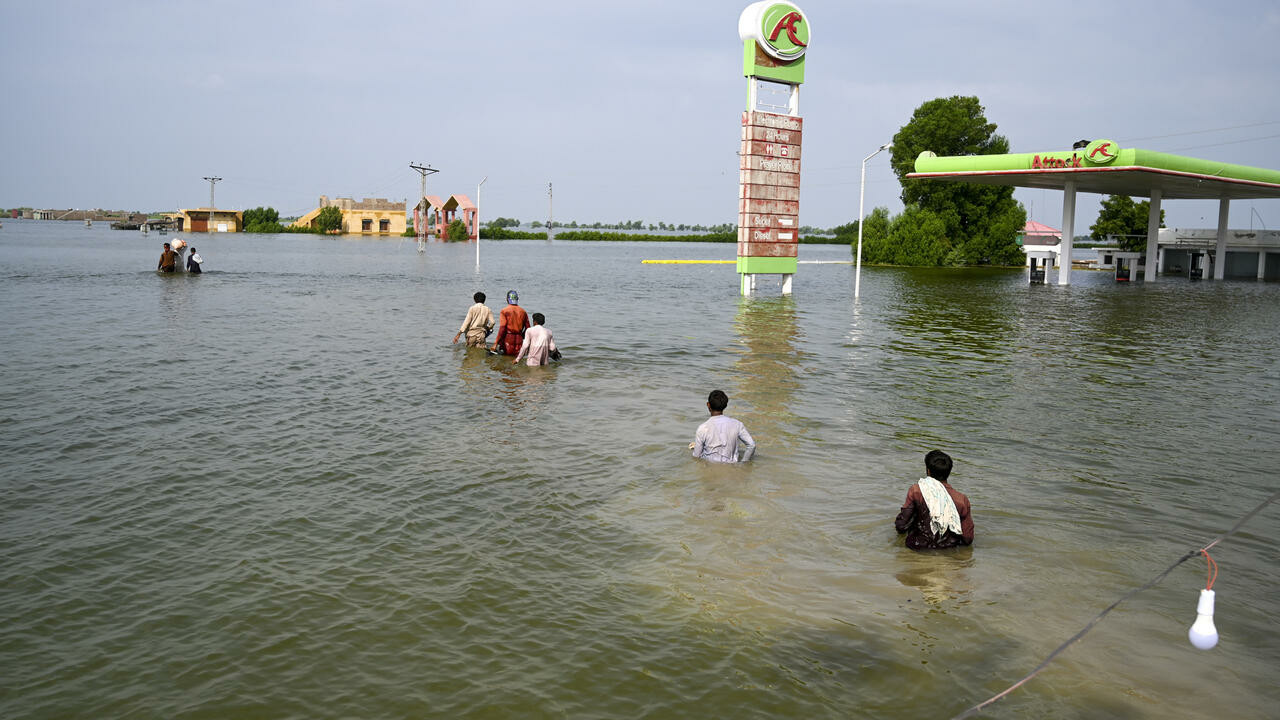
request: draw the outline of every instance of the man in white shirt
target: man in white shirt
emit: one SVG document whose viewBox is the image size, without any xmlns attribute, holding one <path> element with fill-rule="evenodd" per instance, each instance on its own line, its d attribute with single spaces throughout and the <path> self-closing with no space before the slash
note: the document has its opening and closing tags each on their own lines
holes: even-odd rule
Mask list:
<svg viewBox="0 0 1280 720">
<path fill-rule="evenodd" d="M 711 417 L 697 428 L 694 442 L 690 444 L 693 457 L 715 462 L 733 463 L 749 461 L 755 452 L 755 443 L 743 424 L 739 421 L 722 414 L 728 403 L 728 397 L 723 391 L 713 390 L 709 396 L 707 404 Z M 737 457 L 740 443 L 743 450 L 741 458 Z"/>
<path fill-rule="evenodd" d="M 558 357 L 557 349 L 553 339 L 551 331 L 544 326 L 545 318 L 542 313 L 533 313 L 531 317 L 532 326 L 525 332 L 522 345 L 520 349 L 514 358 L 513 365 L 519 363 L 522 357 L 527 356 L 527 366 L 547 365 L 550 358 Z"/>
</svg>

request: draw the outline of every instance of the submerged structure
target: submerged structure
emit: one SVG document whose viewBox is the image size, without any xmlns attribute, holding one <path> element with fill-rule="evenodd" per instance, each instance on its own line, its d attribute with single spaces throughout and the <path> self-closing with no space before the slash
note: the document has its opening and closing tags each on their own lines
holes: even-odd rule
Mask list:
<svg viewBox="0 0 1280 720">
<path fill-rule="evenodd" d="M 798 260 L 799 226 L 800 152 L 803 124 L 798 109 L 799 85 L 804 81 L 805 55 L 810 35 L 807 15 L 791 3 L 766 1 L 750 4 L 739 17 L 739 34 L 743 44 L 743 73 L 748 81 L 747 107 L 741 118 L 741 133 L 737 263 L 741 294 L 748 295 L 754 291 L 758 274 L 781 274 L 783 294 L 790 294 Z"/>
<path fill-rule="evenodd" d="M 1126 258 L 1134 269 L 1143 266 L 1142 280 L 1154 281 L 1160 262 L 1160 207 L 1163 199 L 1219 199 L 1218 227 L 1211 248 L 1186 248 L 1186 271 L 1196 278 L 1223 280 L 1229 263 L 1228 253 L 1242 250 L 1229 249 L 1228 219 L 1231 200 L 1280 198 L 1280 171 L 1199 159 L 1134 148 L 1123 148 L 1109 139 L 1077 142 L 1077 149 L 1034 153 L 940 157 L 925 151 L 915 161 L 915 172 L 906 176 L 909 180 L 963 182 L 1058 190 L 1063 191 L 1063 217 L 1058 259 L 1058 285 L 1070 284 L 1076 192 L 1085 192 L 1150 198 L 1146 251 L 1136 258 Z M 1269 262 L 1267 249 L 1260 244 L 1252 249 L 1259 278 L 1264 275 Z M 1179 256 L 1167 252 L 1166 263 Z M 1136 272 L 1128 279 L 1139 279 Z"/>
<path fill-rule="evenodd" d="M 318 207 L 299 218 L 293 225 L 314 227 L 321 210 L 329 206 L 336 206 L 342 213 L 341 231 L 345 233 L 358 234 L 399 235 L 405 232 L 407 225 L 405 204 L 380 198 L 369 198 L 358 201 L 351 198 L 336 198 L 332 200 L 323 195 L 319 197 Z"/>
</svg>

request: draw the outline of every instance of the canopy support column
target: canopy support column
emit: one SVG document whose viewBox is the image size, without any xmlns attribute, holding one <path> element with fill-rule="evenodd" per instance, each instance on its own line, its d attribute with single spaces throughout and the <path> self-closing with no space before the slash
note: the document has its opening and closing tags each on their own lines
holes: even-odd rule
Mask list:
<svg viewBox="0 0 1280 720">
<path fill-rule="evenodd" d="M 1060 251 L 1058 285 L 1068 285 L 1070 281 L 1070 276 L 1072 257 L 1072 247 L 1074 235 L 1074 226 L 1076 195 L 1076 184 L 1074 179 L 1066 179 L 1064 184 L 1062 232 Z"/>
<path fill-rule="evenodd" d="M 1258 252 L 1257 279 L 1259 280 L 1263 280 L 1265 276 L 1266 263 L 1267 257 L 1267 251 L 1263 249 Z"/>
<path fill-rule="evenodd" d="M 1144 273 L 1144 282 L 1154 282 L 1159 264 L 1158 241 L 1158 235 L 1160 223 L 1162 191 L 1157 188 L 1152 188 L 1150 194 L 1146 256 L 1147 260 Z"/>
<path fill-rule="evenodd" d="M 1213 264 L 1213 279 L 1218 280 L 1223 280 L 1225 276 L 1226 260 L 1226 245 L 1229 215 L 1229 208 L 1230 200 L 1223 197 L 1220 201 L 1215 257 Z"/>
</svg>

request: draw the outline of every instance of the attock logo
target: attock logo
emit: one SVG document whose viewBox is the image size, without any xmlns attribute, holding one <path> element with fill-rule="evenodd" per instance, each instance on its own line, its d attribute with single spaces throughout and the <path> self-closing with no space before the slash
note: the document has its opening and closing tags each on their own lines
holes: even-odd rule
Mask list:
<svg viewBox="0 0 1280 720">
<path fill-rule="evenodd" d="M 797 34 L 796 24 L 805 22 L 803 16 L 798 12 L 793 11 L 788 13 L 778 20 L 767 39 L 771 44 L 776 42 L 781 31 L 785 30 L 789 41 L 794 45 L 798 47 L 807 47 L 807 43 L 801 40 Z"/>
<path fill-rule="evenodd" d="M 803 57 L 810 41 L 810 28 L 807 17 L 802 9 L 791 3 L 763 0 L 750 4 L 743 12 L 739 19 L 739 36 L 744 40 L 754 40 L 770 57 L 783 62 L 790 63 Z"/>
<path fill-rule="evenodd" d="M 1115 160 L 1119 153 L 1119 147 L 1112 141 L 1104 139 L 1100 139 L 1092 142 L 1085 148 L 1085 157 L 1089 162 L 1097 164 L 1106 164 Z"/>
</svg>

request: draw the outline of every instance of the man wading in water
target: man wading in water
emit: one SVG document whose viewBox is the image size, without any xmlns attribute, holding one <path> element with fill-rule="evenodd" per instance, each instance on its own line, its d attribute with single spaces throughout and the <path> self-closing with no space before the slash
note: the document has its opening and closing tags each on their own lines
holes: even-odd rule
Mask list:
<svg viewBox="0 0 1280 720">
<path fill-rule="evenodd" d="M 493 330 L 494 320 L 491 310 L 485 305 L 486 295 L 482 292 L 476 292 L 473 297 L 474 305 L 470 307 L 458 333 L 457 333 L 451 342 L 456 344 L 459 338 L 465 334 L 467 347 L 484 347 L 486 336 Z"/>
<path fill-rule="evenodd" d="M 518 353 L 522 344 L 524 333 L 529 325 L 529 318 L 525 310 L 518 305 L 518 293 L 514 290 L 510 290 L 507 294 L 508 305 L 499 312 L 499 319 L 498 330 L 492 352 L 513 356 Z"/>
<path fill-rule="evenodd" d="M 164 243 L 162 254 L 159 261 L 157 269 L 161 271 L 170 273 L 175 272 L 177 257 L 177 253 L 172 250 L 169 243 Z"/>
<path fill-rule="evenodd" d="M 697 428 L 694 442 L 689 445 L 693 458 L 701 458 L 712 462 L 733 463 L 749 461 L 754 454 L 756 445 L 742 422 L 722 414 L 728 403 L 728 396 L 721 390 L 712 390 L 708 397 L 707 408 L 711 417 Z M 738 454 L 739 444 L 742 444 L 743 452 L 740 460 Z"/>
<path fill-rule="evenodd" d="M 940 450 L 932 450 L 925 456 L 926 477 L 911 487 L 895 521 L 896 532 L 906 534 L 906 547 L 915 550 L 937 549 L 972 545 L 975 531 L 968 497 L 950 486 L 947 481 L 953 466 L 952 458 Z"/>
</svg>

